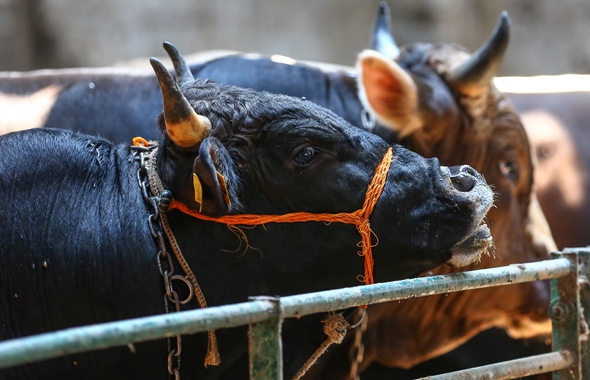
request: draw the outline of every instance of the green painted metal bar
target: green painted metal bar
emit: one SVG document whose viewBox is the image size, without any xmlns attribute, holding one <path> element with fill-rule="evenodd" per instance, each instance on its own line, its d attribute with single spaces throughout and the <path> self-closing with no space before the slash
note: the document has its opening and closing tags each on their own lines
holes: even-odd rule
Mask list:
<svg viewBox="0 0 590 380">
<path fill-rule="evenodd" d="M 571 274 L 551 281 L 551 299 L 550 310 L 552 321 L 552 351 L 559 351 L 566 350 L 570 352 L 572 360 L 570 366 L 553 372 L 553 380 L 581 380 L 581 353 L 579 337 L 581 320 L 579 295 L 578 286 L 578 254 L 569 252 L 567 253 L 553 253 L 552 257 L 564 257 L 570 260 L 575 269 Z"/>
<path fill-rule="evenodd" d="M 512 284 L 563 277 L 572 272 L 573 268 L 571 262 L 564 258 L 554 260 L 550 260 L 463 272 L 444 275 L 431 276 L 378 284 L 333 290 L 280 298 L 285 318 L 343 309 L 363 305 L 432 295 L 464 290 Z"/>
<path fill-rule="evenodd" d="M 492 379 L 497 380 L 512 379 L 559 370 L 570 366 L 572 362 L 572 357 L 570 353 L 566 351 L 554 352 L 498 363 L 439 375 L 425 377 L 417 380 L 477 380 Z"/>
<path fill-rule="evenodd" d="M 245 303 L 187 311 L 70 329 L 2 342 L 0 344 L 0 368 L 76 353 L 162 338 L 179 334 L 189 334 L 215 329 L 233 327 L 255 323 L 267 319 L 274 314 L 274 305 L 269 301 L 254 301 Z M 462 290 L 562 277 L 574 270 L 569 259 L 559 259 L 458 273 L 448 275 L 434 276 L 327 291 L 281 298 L 281 302 L 284 318 L 297 317 L 315 313 L 343 309 L 356 306 L 430 295 Z"/>
<path fill-rule="evenodd" d="M 590 333 L 589 329 L 590 317 L 590 248 L 588 247 L 583 248 L 565 249 L 564 253 L 572 252 L 577 254 L 579 267 L 578 276 L 578 282 L 580 298 L 580 302 L 584 315 L 580 326 L 581 362 L 582 379 L 590 379 Z"/>
<path fill-rule="evenodd" d="M 117 346 L 123 346 L 133 342 L 140 342 L 174 336 L 178 334 L 189 334 L 222 328 L 242 326 L 268 319 L 274 312 L 274 304 L 269 301 L 255 301 L 245 303 L 153 316 L 68 329 L 27 337 L 0 342 L 0 368 L 3 368 L 66 355 Z"/>
<path fill-rule="evenodd" d="M 441 375 L 423 377 L 417 380 L 471 380 L 492 379 L 496 380 L 515 379 L 520 377 L 536 375 L 558 370 L 569 367 L 572 362 L 572 355 L 567 351 L 562 351 L 558 352 L 551 352 L 547 354 L 537 355 L 478 367 L 470 368 L 465 370 L 446 373 Z"/>
<path fill-rule="evenodd" d="M 272 297 L 252 297 L 251 300 L 269 300 L 274 306 L 272 315 L 269 319 L 249 325 L 249 354 L 250 360 L 249 367 L 251 380 L 261 380 L 272 379 L 283 380 L 282 357 L 282 351 L 281 328 L 283 319 L 280 299 Z"/>
</svg>

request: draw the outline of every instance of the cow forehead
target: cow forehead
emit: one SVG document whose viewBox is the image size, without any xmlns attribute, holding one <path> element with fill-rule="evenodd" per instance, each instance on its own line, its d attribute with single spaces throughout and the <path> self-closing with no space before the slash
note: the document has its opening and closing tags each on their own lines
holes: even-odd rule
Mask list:
<svg viewBox="0 0 590 380">
<path fill-rule="evenodd" d="M 402 49 L 400 55 L 396 60 L 400 66 L 410 69 L 417 65 L 426 66 L 440 75 L 444 75 L 464 61 L 470 56 L 469 52 L 460 45 L 448 44 L 415 43 L 406 45 Z"/>
<path fill-rule="evenodd" d="M 477 96 L 467 96 L 452 90 L 446 79 L 447 75 L 454 69 L 470 57 L 470 53 L 464 48 L 458 45 L 450 44 L 431 44 L 428 48 L 422 47 L 423 54 L 427 55 L 427 65 L 442 79 L 453 94 L 457 103 L 461 105 L 463 110 L 469 118 L 471 124 L 470 128 L 474 137 L 488 139 L 493 143 L 493 139 L 503 139 L 505 134 L 512 130 L 515 134 L 511 138 L 516 138 L 528 148 L 528 143 L 525 132 L 516 112 L 507 97 L 496 88 L 491 80 L 486 90 Z"/>
<path fill-rule="evenodd" d="M 210 80 L 197 80 L 191 84 L 184 86 L 182 90 L 196 112 L 210 119 L 212 127 L 212 135 L 222 139 L 230 139 L 234 136 L 241 138 L 247 138 L 253 141 L 264 135 L 267 139 L 280 137 L 318 140 L 328 142 L 346 141 L 353 142 L 362 139 L 375 140 L 377 137 L 356 128 L 330 111 L 312 102 L 293 97 L 262 92 L 258 92 L 233 86 L 222 85 Z"/>
</svg>

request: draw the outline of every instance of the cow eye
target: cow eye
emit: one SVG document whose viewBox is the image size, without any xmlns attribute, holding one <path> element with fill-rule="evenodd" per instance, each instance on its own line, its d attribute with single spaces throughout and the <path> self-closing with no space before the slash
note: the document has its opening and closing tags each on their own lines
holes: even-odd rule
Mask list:
<svg viewBox="0 0 590 380">
<path fill-rule="evenodd" d="M 294 162 L 299 166 L 306 166 L 310 164 L 313 160 L 315 156 L 316 152 L 316 151 L 313 147 L 309 146 L 308 146 L 302 149 L 298 152 L 294 158 Z"/>
<path fill-rule="evenodd" d="M 516 160 L 514 160 L 510 159 L 510 160 L 501 161 L 499 164 L 499 169 L 502 174 L 506 177 L 510 177 L 512 178 L 517 175 L 518 175 L 518 164 Z"/>
</svg>

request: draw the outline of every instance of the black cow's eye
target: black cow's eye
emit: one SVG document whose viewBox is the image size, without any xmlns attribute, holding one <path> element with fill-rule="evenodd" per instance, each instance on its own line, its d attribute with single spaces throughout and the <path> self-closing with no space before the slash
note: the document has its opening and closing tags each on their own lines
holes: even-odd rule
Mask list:
<svg viewBox="0 0 590 380">
<path fill-rule="evenodd" d="M 306 166 L 310 164 L 313 160 L 315 156 L 316 152 L 314 148 L 310 146 L 307 146 L 300 150 L 294 158 L 294 163 L 300 166 Z"/>
</svg>

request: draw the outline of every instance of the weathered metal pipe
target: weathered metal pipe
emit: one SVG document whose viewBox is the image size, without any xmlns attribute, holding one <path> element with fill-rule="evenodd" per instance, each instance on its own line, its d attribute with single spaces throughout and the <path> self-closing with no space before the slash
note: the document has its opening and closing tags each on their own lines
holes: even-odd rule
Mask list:
<svg viewBox="0 0 590 380">
<path fill-rule="evenodd" d="M 256 323 L 270 318 L 276 314 L 274 304 L 269 301 L 258 300 L 251 302 L 194 310 L 75 328 L 6 341 L 0 343 L 0 368 L 18 365 L 65 355 L 173 336 L 179 334 L 189 334 Z M 458 273 L 412 279 L 354 287 L 280 298 L 283 318 L 296 317 L 321 312 L 325 312 L 363 305 L 470 289 L 563 277 L 573 270 L 569 259 L 561 258 L 552 260 Z"/>
<path fill-rule="evenodd" d="M 507 361 L 489 365 L 438 375 L 425 377 L 417 380 L 479 380 L 492 379 L 496 380 L 513 379 L 537 374 L 550 372 L 568 367 L 572 362 L 572 355 L 567 351 L 560 351 Z"/>
<path fill-rule="evenodd" d="M 0 342 L 0 368 L 8 367 L 66 355 L 117 346 L 123 346 L 132 343 L 159 339 L 174 336 L 178 334 L 189 334 L 222 328 L 242 326 L 264 321 L 275 314 L 275 306 L 273 302 L 268 300 L 260 300 L 251 302 L 139 318 L 68 329 Z"/>
<path fill-rule="evenodd" d="M 551 260 L 457 273 L 410 279 L 406 280 L 333 290 L 280 298 L 285 318 L 337 310 L 368 304 L 372 304 L 464 290 L 512 284 L 563 277 L 570 273 L 573 269 L 568 259 L 562 258 Z"/>
</svg>

